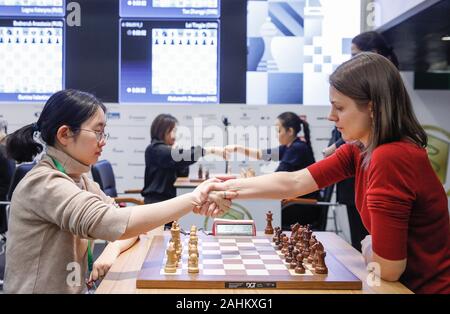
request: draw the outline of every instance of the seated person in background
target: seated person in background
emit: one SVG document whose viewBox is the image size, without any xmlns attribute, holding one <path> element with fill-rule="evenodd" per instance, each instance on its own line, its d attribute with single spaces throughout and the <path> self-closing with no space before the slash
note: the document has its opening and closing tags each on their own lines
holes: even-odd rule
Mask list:
<svg viewBox="0 0 450 314">
<path fill-rule="evenodd" d="M 30 161 L 45 148 L 41 143 L 46 143 L 46 152 L 42 159 L 18 184 L 12 197 L 8 239 L 4 288 L 6 293 L 81 293 L 87 290 L 86 280 L 89 276 L 91 282 L 103 277 L 119 254 L 133 245 L 138 236 L 171 220 L 176 220 L 192 211 L 214 216 L 229 208 L 231 201 L 220 198 L 217 194 L 205 194 L 205 188 L 215 180 L 204 182 L 192 192 L 171 200 L 156 204 L 118 208 L 113 199 L 105 195 L 96 183 L 87 176 L 91 166 L 97 162 L 106 143 L 107 135 L 105 131 L 106 121 L 104 104 L 90 94 L 74 90 L 65 90 L 56 93 L 48 100 L 37 122 L 27 125 L 7 137 L 7 154 L 19 162 Z M 96 262 L 92 261 L 91 242 L 94 238 L 111 241 Z M 34 140 L 39 137 L 39 143 Z"/>
<path fill-rule="evenodd" d="M 176 190 L 174 184 L 178 176 L 188 176 L 189 172 L 188 167 L 198 161 L 199 158 L 208 154 L 215 154 L 222 157 L 224 156 L 224 148 L 211 147 L 203 148 L 199 146 L 192 147 L 188 150 L 173 148 L 175 142 L 178 120 L 174 117 L 168 114 L 159 114 L 152 123 L 150 132 L 151 134 L 151 144 L 146 148 L 145 155 L 145 172 L 144 187 L 141 193 L 144 198 L 145 204 L 152 204 L 171 199 L 176 197 Z M 168 222 L 165 226 L 170 228 L 171 222 Z M 181 160 L 175 160 L 174 157 L 180 157 Z"/>
<path fill-rule="evenodd" d="M 229 145 L 225 148 L 227 156 L 234 152 L 240 153 L 255 159 L 269 161 L 279 161 L 279 164 L 275 172 L 294 172 L 305 168 L 315 163 L 315 160 L 311 144 L 309 124 L 295 113 L 291 112 L 285 112 L 278 116 L 275 124 L 277 129 L 279 142 L 281 147 L 263 150 L 249 148 L 239 145 Z M 319 195 L 318 191 L 302 197 L 318 199 Z M 302 129 L 302 125 L 304 134 L 305 141 L 301 140 L 298 136 Z"/>
</svg>

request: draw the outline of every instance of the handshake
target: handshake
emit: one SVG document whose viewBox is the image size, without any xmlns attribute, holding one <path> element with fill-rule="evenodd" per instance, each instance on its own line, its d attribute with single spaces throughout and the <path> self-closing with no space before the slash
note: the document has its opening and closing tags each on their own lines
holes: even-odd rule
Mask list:
<svg viewBox="0 0 450 314">
<path fill-rule="evenodd" d="M 216 217 L 222 216 L 228 211 L 231 206 L 231 200 L 237 197 L 238 193 L 231 188 L 233 180 L 227 181 L 227 177 L 222 179 L 214 178 L 203 182 L 191 193 L 191 202 L 194 207 L 193 212 L 202 215 L 215 218 Z"/>
<path fill-rule="evenodd" d="M 223 158 L 225 160 L 229 160 L 232 154 L 236 153 L 240 153 L 245 154 L 245 147 L 241 145 L 228 145 L 224 147 L 206 147 L 205 150 L 206 154 L 213 154 Z"/>
</svg>

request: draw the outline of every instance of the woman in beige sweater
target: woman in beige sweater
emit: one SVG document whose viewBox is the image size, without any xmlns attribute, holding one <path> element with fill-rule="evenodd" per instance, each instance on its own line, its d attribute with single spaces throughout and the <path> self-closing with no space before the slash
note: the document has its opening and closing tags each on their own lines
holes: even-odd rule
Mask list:
<svg viewBox="0 0 450 314">
<path fill-rule="evenodd" d="M 111 241 L 95 263 L 89 276 L 91 282 L 104 276 L 117 256 L 132 245 L 139 235 L 172 220 L 176 220 L 192 211 L 209 216 L 215 216 L 228 209 L 231 202 L 220 197 L 218 193 L 207 193 L 211 181 L 202 184 L 192 192 L 161 203 L 120 208 L 86 175 L 100 156 L 108 135 L 104 131 L 106 125 L 105 106 L 91 94 L 73 90 L 65 90 L 54 94 L 47 102 L 38 121 L 15 132 L 7 140 L 7 149 L 10 156 L 19 162 L 30 161 L 43 150 L 44 146 L 36 141 L 44 142 L 47 149 L 42 159 L 24 178 L 17 186 L 12 198 L 6 261 L 4 288 L 7 293 L 81 293 L 86 291 L 88 259 L 92 262 L 90 240 L 99 239 Z M 233 193 L 228 193 L 228 198 L 233 197 Z"/>
</svg>

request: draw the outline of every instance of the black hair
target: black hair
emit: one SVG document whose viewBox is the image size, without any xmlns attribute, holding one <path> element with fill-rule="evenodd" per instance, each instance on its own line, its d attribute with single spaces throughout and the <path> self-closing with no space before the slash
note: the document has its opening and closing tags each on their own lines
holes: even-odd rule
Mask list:
<svg viewBox="0 0 450 314">
<path fill-rule="evenodd" d="M 364 52 L 374 52 L 379 54 L 385 57 L 391 61 L 399 69 L 399 62 L 397 57 L 392 47 L 388 45 L 387 41 L 382 35 L 377 32 L 373 31 L 368 31 L 370 32 L 365 32 L 358 35 L 352 39 L 352 43 L 360 50 Z"/>
<path fill-rule="evenodd" d="M 156 117 L 152 123 L 151 128 L 151 139 L 153 140 L 157 140 L 164 141 L 165 137 L 165 136 L 168 132 L 172 131 L 178 122 L 176 118 L 169 114 L 161 114 Z"/>
<path fill-rule="evenodd" d="M 69 89 L 57 92 L 50 97 L 44 107 L 37 122 L 25 126 L 9 135 L 7 139 L 7 152 L 9 157 L 19 162 L 23 162 L 32 161 L 37 154 L 41 153 L 43 149 L 43 145 L 34 140 L 34 132 L 39 131 L 42 139 L 46 145 L 54 146 L 58 129 L 62 126 L 67 125 L 75 134 L 83 123 L 87 121 L 94 116 L 100 107 L 106 114 L 106 108 L 101 101 L 91 94 L 76 90 Z"/>
<path fill-rule="evenodd" d="M 304 120 L 299 117 L 300 116 L 295 113 L 291 112 L 286 112 L 281 114 L 277 117 L 280 121 L 283 128 L 287 130 L 291 127 L 294 131 L 296 137 L 301 130 L 303 125 L 303 130 L 305 137 L 305 139 L 306 143 L 311 150 L 312 152 L 312 146 L 310 136 L 310 131 L 309 124 Z"/>
</svg>

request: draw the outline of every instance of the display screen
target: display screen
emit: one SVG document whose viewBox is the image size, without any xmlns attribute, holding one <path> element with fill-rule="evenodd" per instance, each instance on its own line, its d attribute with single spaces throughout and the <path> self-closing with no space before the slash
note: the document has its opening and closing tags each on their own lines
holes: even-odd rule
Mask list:
<svg viewBox="0 0 450 314">
<path fill-rule="evenodd" d="M 219 103 L 219 35 L 220 29 L 218 20 L 186 21 L 175 20 L 159 21 L 149 21 L 121 20 L 120 25 L 120 59 L 119 102 L 124 103 L 154 102 L 181 103 Z"/>
<path fill-rule="evenodd" d="M 240 236 L 238 235 L 245 236 L 249 236 L 253 235 L 253 225 L 249 224 L 217 224 L 216 227 L 216 235 L 223 235 L 225 236 L 230 235 Z"/>
<path fill-rule="evenodd" d="M 65 0 L 0 0 L 0 16 L 39 16 L 52 17 L 59 16 L 61 17 L 65 15 Z"/>
<path fill-rule="evenodd" d="M 0 76 L 0 101 L 45 101 L 56 91 L 63 89 L 64 85 L 64 20 L 35 20 L 13 19 L 0 19 L 0 68 L 2 72 Z"/>
<path fill-rule="evenodd" d="M 120 16 L 123 17 L 168 18 L 203 18 L 220 17 L 220 0 L 120 0 Z"/>
</svg>

